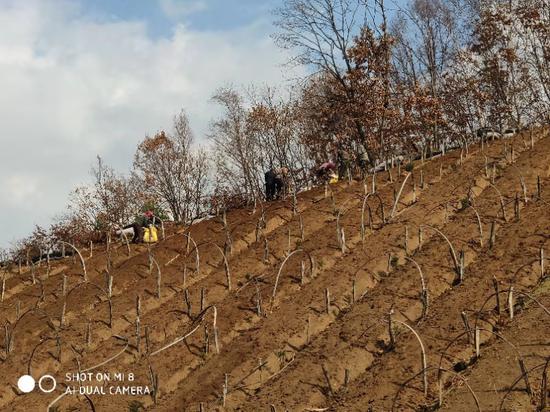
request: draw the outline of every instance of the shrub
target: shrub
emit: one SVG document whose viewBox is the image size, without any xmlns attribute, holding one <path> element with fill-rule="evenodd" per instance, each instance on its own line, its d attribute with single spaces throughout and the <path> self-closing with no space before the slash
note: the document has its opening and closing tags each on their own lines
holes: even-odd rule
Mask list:
<svg viewBox="0 0 550 412">
<path fill-rule="evenodd" d="M 471 204 L 471 202 L 469 198 L 467 197 L 460 199 L 460 206 L 459 211 L 462 211 L 468 208 Z"/>
</svg>

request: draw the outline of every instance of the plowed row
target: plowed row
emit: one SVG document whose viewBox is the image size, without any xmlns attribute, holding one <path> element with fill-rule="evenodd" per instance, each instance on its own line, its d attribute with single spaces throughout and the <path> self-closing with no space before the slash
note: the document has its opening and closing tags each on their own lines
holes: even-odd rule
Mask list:
<svg viewBox="0 0 550 412">
<path fill-rule="evenodd" d="M 521 352 L 526 358 L 547 356 L 547 319 L 532 314 L 546 311 L 526 298 L 524 305 L 520 293 L 538 293 L 540 303 L 548 302 L 537 259 L 541 247 L 549 251 L 550 219 L 548 196 L 536 199 L 537 176 L 545 188 L 550 182 L 550 140 L 542 130 L 533 149 L 520 136 L 483 147 L 470 147 L 468 153 L 455 152 L 416 164 L 411 176 L 396 169 L 376 175 L 377 195 L 364 196 L 371 188 L 371 181 L 334 184 L 326 194 L 323 187 L 300 194 L 294 213 L 291 201 L 275 202 L 253 210 L 233 210 L 226 215 L 231 247 L 221 217 L 194 224 L 189 231 L 197 249 L 179 229 L 150 251 L 161 269 L 161 296 L 157 298 L 157 268 L 149 269 L 147 247 L 132 245 L 129 257 L 121 244 L 113 251 L 113 324 L 110 328 L 105 274 L 107 259 L 104 245 L 98 246 L 86 263 L 90 282 L 83 284 L 80 264 L 69 259 L 54 265 L 48 276 L 38 268 L 39 282 L 33 285 L 28 271 L 9 275 L 0 321 L 14 325 L 14 349 L 0 365 L 0 373 L 13 385 L 0 391 L 0 410 L 46 410 L 46 405 L 64 392 L 64 373 L 90 369 L 118 355 L 93 371 L 134 373 L 136 384 L 151 386 L 150 371 L 159 376 L 156 404 L 151 396 L 89 396 L 97 411 L 128 410 L 129 402 L 137 400 L 150 410 L 214 410 L 266 411 L 270 409 L 295 411 L 312 410 L 366 411 L 415 410 L 438 402 L 438 381 L 442 384 L 446 409 L 459 404 L 467 411 L 475 407 L 472 395 L 464 392 L 460 377 L 449 371 L 438 380 L 437 365 L 483 382 L 485 358 L 496 357 L 503 342 L 494 333 L 516 336 L 519 323 L 530 331 L 517 344 L 538 346 Z M 19 394 L 15 384 L 19 376 L 29 371 L 34 377 L 50 372 L 60 384 L 54 393 Z M 464 331 L 462 312 L 480 328 L 481 358 L 477 359 L 466 334 L 447 345 Z M 428 364 L 428 393 L 424 396 L 421 377 L 412 378 L 422 370 L 418 339 L 398 322 L 408 323 L 417 332 L 425 347 Z M 460 285 L 447 242 L 435 229 L 446 235 L 457 253 L 464 252 L 464 277 Z M 82 397 L 68 395 L 56 401 L 61 410 L 90 408 Z M 509 354 L 490 363 L 495 371 L 511 362 L 511 378 L 520 375 L 517 363 Z M 516 291 L 516 317 L 509 319 L 505 292 L 511 284 Z M 422 316 L 420 266 L 427 284 L 429 305 L 426 316 Z M 60 326 L 63 274 L 68 280 L 64 326 Z M 501 314 L 494 311 L 493 276 L 501 287 Z M 508 408 L 515 403 L 534 406 L 515 390 L 507 399 Z M 393 309 L 395 345 L 390 347 L 387 319 Z M 139 295 L 141 304 L 139 324 L 139 351 L 136 335 L 136 300 Z M 394 216 L 390 218 L 394 199 L 405 181 Z M 338 241 L 337 223 L 346 238 L 344 251 Z M 476 394 L 481 400 L 487 390 L 481 383 Z M 491 225 L 496 232 L 496 242 L 490 246 Z M 498 397 L 491 395 L 486 404 L 494 405 Z M 364 236 L 360 235 L 362 217 L 366 224 Z M 227 267 L 233 287 L 227 289 Z M 499 390 L 514 382 L 502 380 Z M 522 181 L 529 197 L 524 203 Z M 92 337 L 89 346 L 86 341 L 88 327 Z M 227 266 L 220 251 L 225 245 Z M 476 212 L 481 216 L 481 237 Z M 149 354 L 144 330 L 148 329 Z M 215 350 L 216 331 L 220 353 Z M 16 306 L 21 320 L 16 322 Z"/>
</svg>

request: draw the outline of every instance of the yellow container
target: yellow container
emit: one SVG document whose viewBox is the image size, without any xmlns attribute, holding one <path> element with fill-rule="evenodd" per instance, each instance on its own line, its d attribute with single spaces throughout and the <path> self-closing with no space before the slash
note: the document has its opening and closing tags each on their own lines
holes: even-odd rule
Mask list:
<svg viewBox="0 0 550 412">
<path fill-rule="evenodd" d="M 152 225 L 148 226 L 150 227 L 144 228 L 143 241 L 146 243 L 154 243 L 158 241 L 158 236 L 156 227 Z"/>
</svg>

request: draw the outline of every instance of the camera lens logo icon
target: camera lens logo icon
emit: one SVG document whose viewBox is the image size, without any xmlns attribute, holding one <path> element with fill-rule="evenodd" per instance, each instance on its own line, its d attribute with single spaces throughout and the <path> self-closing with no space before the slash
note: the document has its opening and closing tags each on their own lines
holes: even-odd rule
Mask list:
<svg viewBox="0 0 550 412">
<path fill-rule="evenodd" d="M 53 376 L 45 374 L 41 377 L 38 382 L 38 386 L 41 391 L 45 393 L 50 393 L 54 391 L 57 384 L 56 380 Z M 32 376 L 28 375 L 22 375 L 18 380 L 17 385 L 19 389 L 22 393 L 29 393 L 33 391 L 36 385 L 36 381 Z"/>
<path fill-rule="evenodd" d="M 35 387 L 35 381 L 33 377 L 29 375 L 22 375 L 18 380 L 17 384 L 20 391 L 24 393 L 29 393 L 33 391 Z"/>
</svg>

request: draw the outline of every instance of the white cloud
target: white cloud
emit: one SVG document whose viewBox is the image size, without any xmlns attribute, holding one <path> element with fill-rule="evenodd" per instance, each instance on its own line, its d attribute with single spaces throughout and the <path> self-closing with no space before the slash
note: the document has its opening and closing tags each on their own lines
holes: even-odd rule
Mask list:
<svg viewBox="0 0 550 412">
<path fill-rule="evenodd" d="M 5 198 L 4 202 L 9 206 L 13 206 L 17 207 L 22 204 L 33 203 L 33 196 L 37 193 L 39 184 L 38 179 L 29 176 L 12 174 L 2 179 L 2 186 L 9 195 Z"/>
<path fill-rule="evenodd" d="M 203 0 L 159 0 L 159 4 L 162 10 L 167 17 L 171 19 L 176 20 L 187 16 L 197 12 L 207 10 L 207 3 Z"/>
<path fill-rule="evenodd" d="M 197 135 L 203 134 L 215 108 L 208 101 L 216 87 L 229 83 L 238 84 L 261 83 L 280 84 L 284 78 L 281 64 L 288 58 L 273 45 L 269 37 L 270 28 L 267 21 L 260 21 L 247 27 L 225 32 L 191 31 L 183 25 L 175 26 L 171 38 L 150 38 L 145 23 L 123 21 L 99 22 L 86 19 L 73 2 L 46 0 L 0 2 L 0 91 L 0 246 L 6 246 L 8 241 L 27 234 L 32 228 L 33 223 L 48 224 L 51 217 L 63 210 L 69 192 L 74 185 L 88 180 L 88 172 L 96 154 L 102 155 L 108 162 L 123 171 L 129 167 L 136 144 L 146 134 L 170 127 L 172 117 L 182 108 L 186 109 Z"/>
</svg>

